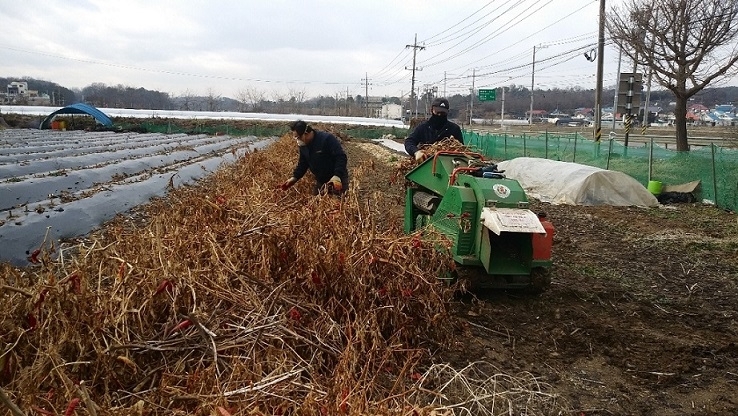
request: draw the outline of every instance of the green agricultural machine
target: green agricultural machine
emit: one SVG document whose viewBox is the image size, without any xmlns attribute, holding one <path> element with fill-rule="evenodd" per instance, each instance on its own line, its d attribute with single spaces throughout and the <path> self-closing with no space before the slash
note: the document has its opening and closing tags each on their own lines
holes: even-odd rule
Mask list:
<svg viewBox="0 0 738 416">
<path fill-rule="evenodd" d="M 543 213 L 537 214 L 529 210 L 529 202 L 525 192 L 516 180 L 506 178 L 503 171 L 498 171 L 496 164 L 485 160 L 481 154 L 467 152 L 440 151 L 420 164 L 404 176 L 411 184 L 406 191 L 404 231 L 408 234 L 430 227 L 450 240 L 450 253 L 458 265 L 456 279 L 467 279 L 473 288 L 530 288 L 541 290 L 550 284 L 549 271 L 552 264 L 551 256 L 554 228 Z"/>
</svg>

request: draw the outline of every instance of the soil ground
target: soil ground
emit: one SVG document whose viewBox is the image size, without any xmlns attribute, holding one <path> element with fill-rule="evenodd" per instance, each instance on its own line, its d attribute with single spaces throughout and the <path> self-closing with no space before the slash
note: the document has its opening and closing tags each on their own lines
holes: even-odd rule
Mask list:
<svg viewBox="0 0 738 416">
<path fill-rule="evenodd" d="M 531 373 L 568 403 L 577 415 L 738 415 L 738 267 L 738 219 L 734 214 L 701 203 L 672 205 L 655 208 L 551 205 L 531 200 L 532 210 L 545 212 L 556 228 L 553 251 L 552 285 L 540 295 L 517 291 L 475 291 L 459 297 L 452 310 L 465 323 L 457 335 L 457 348 L 436 357 L 439 362 L 449 362 L 460 368 L 476 360 L 491 362 L 504 374 Z M 368 163 L 376 166 L 359 182 L 359 192 L 382 191 L 388 208 L 382 227 L 401 227 L 404 202 L 403 187 L 389 181 L 401 156 L 374 144 L 353 140 L 346 143 L 351 168 Z"/>
<path fill-rule="evenodd" d="M 476 360 L 493 363 L 501 374 L 531 374 L 567 402 L 575 415 L 737 415 L 738 407 L 738 219 L 735 214 L 702 204 L 680 204 L 654 208 L 550 205 L 531 200 L 533 211 L 545 211 L 556 228 L 553 251 L 552 283 L 548 290 L 540 294 L 517 291 L 475 291 L 459 297 L 453 306 L 454 313 L 465 324 L 458 330 L 456 348 L 433 357 L 439 363 L 447 362 L 459 369 Z M 373 143 L 353 139 L 345 142 L 351 168 L 371 166 L 361 178 L 353 178 L 360 192 L 381 191 L 387 211 L 378 226 L 387 230 L 402 227 L 405 188 L 392 179 L 401 156 Z"/>
</svg>

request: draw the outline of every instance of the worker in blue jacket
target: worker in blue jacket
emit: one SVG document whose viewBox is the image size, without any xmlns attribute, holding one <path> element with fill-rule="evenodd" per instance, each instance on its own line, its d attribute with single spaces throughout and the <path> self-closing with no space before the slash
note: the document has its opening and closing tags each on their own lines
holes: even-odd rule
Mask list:
<svg viewBox="0 0 738 416">
<path fill-rule="evenodd" d="M 424 152 L 417 148 L 422 144 L 432 144 L 447 138 L 452 137 L 463 144 L 463 137 L 460 126 L 448 120 L 449 102 L 444 98 L 436 98 L 433 102 L 431 108 L 431 117 L 427 120 L 417 126 L 406 138 L 404 144 L 406 152 L 413 157 L 419 162 L 421 162 L 431 155 Z"/>
<path fill-rule="evenodd" d="M 313 194 L 316 195 L 322 191 L 340 195 L 348 189 L 349 180 L 347 166 L 347 156 L 338 138 L 331 133 L 315 130 L 303 120 L 297 120 L 290 125 L 291 132 L 298 145 L 299 153 L 299 159 L 291 177 L 281 185 L 282 190 L 287 190 L 303 177 L 309 169 L 315 177 L 316 181 L 313 188 Z"/>
</svg>

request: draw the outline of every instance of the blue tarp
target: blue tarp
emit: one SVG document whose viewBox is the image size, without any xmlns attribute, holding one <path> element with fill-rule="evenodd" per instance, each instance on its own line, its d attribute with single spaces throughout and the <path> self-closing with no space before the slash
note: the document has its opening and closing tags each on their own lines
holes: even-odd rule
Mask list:
<svg viewBox="0 0 738 416">
<path fill-rule="evenodd" d="M 45 118 L 41 124 L 40 129 L 48 129 L 51 127 L 51 123 L 55 116 L 62 114 L 86 114 L 95 118 L 98 123 L 108 127 L 112 127 L 113 123 L 111 119 L 105 114 L 96 108 L 90 105 L 82 103 L 76 103 L 58 110 L 52 113 Z"/>
</svg>

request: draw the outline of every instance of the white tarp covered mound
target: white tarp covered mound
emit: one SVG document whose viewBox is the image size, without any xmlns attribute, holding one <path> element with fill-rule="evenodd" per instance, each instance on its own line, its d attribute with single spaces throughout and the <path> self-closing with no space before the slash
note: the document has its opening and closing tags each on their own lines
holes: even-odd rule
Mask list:
<svg viewBox="0 0 738 416">
<path fill-rule="evenodd" d="M 639 206 L 659 206 L 659 201 L 644 186 L 627 174 L 575 163 L 556 161 L 538 158 L 521 157 L 499 163 L 498 168 L 505 171 L 505 176 L 518 181 L 529 196 L 544 202 L 555 204 L 586 205 Z"/>
</svg>

